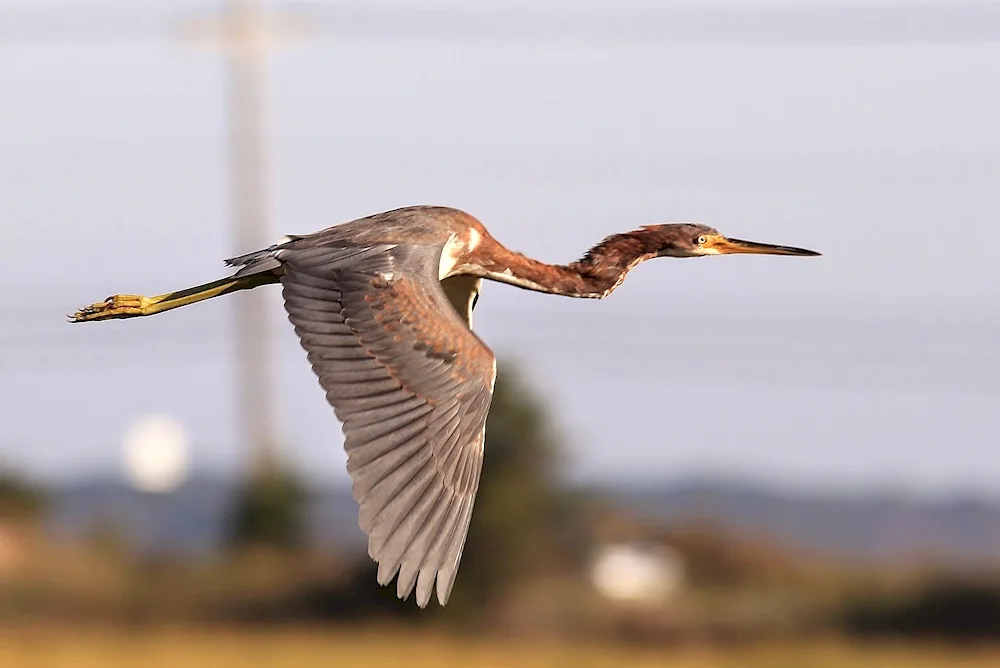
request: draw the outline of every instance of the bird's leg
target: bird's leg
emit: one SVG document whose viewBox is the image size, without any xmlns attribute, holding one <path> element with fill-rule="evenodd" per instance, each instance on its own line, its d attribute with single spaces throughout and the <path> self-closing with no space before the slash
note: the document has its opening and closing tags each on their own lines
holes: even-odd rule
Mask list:
<svg viewBox="0 0 1000 668">
<path fill-rule="evenodd" d="M 148 316 L 236 291 L 250 289 L 262 285 L 279 282 L 281 277 L 273 273 L 263 273 L 246 276 L 226 278 L 183 290 L 150 297 L 139 295 L 120 294 L 111 296 L 105 300 L 80 309 L 70 317 L 70 322 L 83 322 Z"/>
</svg>

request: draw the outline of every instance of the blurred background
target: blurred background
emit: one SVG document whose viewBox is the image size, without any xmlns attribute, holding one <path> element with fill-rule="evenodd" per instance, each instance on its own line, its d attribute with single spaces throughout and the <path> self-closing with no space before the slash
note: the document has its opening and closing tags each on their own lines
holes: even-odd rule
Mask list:
<svg viewBox="0 0 1000 668">
<path fill-rule="evenodd" d="M 1000 666 L 1000 274 L 993 250 L 1000 242 L 1000 1 L 687 0 L 378 1 L 0 0 L 0 411 L 0 664 L 7 666 L 208 665 L 449 665 L 908 666 Z M 422 611 L 377 586 L 350 492 L 340 429 L 282 312 L 279 290 L 260 290 L 146 319 L 70 328 L 62 315 L 115 292 L 157 294 L 220 278 L 225 258 L 357 217 L 409 204 L 443 204 L 472 212 L 507 246 L 547 261 L 569 262 L 607 234 L 657 222 L 699 220 L 735 237 L 818 249 L 815 260 L 745 257 L 645 264 L 606 302 L 558 299 L 489 283 L 477 308 L 476 329 L 501 359 L 482 485 L 452 602 Z"/>
</svg>

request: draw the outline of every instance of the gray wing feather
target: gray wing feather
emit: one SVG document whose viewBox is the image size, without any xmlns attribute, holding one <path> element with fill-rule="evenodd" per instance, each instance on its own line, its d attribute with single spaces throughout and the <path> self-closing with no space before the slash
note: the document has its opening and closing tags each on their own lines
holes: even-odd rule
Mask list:
<svg viewBox="0 0 1000 668">
<path fill-rule="evenodd" d="M 233 277 L 240 277 L 273 271 L 282 267 L 281 256 L 288 243 L 300 240 L 305 237 L 290 237 L 286 244 L 276 244 L 264 249 L 225 260 L 227 266 L 239 268 Z M 326 267 L 330 269 L 363 259 L 381 253 L 394 247 L 393 243 L 380 245 L 343 247 L 320 246 L 312 248 L 307 251 L 297 251 L 305 257 L 309 255 L 321 256 Z"/>
<path fill-rule="evenodd" d="M 378 583 L 385 585 L 397 576 L 397 595 L 405 599 L 416 590 L 417 604 L 425 608 L 436 589 L 438 601 L 444 606 L 452 591 L 469 526 L 482 465 L 485 423 L 492 395 L 495 366 L 493 354 L 467 326 L 452 307 L 436 275 L 441 248 L 422 246 L 351 246 L 340 240 L 301 247 L 291 243 L 274 252 L 283 269 L 282 283 L 286 310 L 320 383 L 343 426 L 354 497 L 359 502 L 359 524 L 369 537 L 369 555 L 378 562 Z"/>
</svg>

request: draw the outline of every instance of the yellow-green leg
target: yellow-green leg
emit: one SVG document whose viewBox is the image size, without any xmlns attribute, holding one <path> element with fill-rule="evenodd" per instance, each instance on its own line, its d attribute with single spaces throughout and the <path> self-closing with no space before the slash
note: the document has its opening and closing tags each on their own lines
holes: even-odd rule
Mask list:
<svg viewBox="0 0 1000 668">
<path fill-rule="evenodd" d="M 266 284 L 279 282 L 280 276 L 269 273 L 233 278 L 227 278 L 175 292 L 149 297 L 138 295 L 119 294 L 111 296 L 102 302 L 98 302 L 80 309 L 70 317 L 71 322 L 82 322 L 148 316 L 240 290 L 250 289 Z"/>
</svg>

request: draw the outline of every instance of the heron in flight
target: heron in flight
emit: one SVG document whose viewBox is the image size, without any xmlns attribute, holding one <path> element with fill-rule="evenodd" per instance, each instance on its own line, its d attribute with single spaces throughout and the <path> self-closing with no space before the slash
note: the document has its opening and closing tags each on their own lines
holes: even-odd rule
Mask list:
<svg viewBox="0 0 1000 668">
<path fill-rule="evenodd" d="M 419 205 L 380 213 L 305 235 L 289 235 L 267 248 L 225 261 L 236 273 L 217 281 L 153 297 L 119 294 L 77 311 L 70 320 L 80 322 L 148 316 L 240 290 L 280 282 L 287 314 L 344 432 L 347 463 L 359 509 L 359 524 L 368 536 L 368 553 L 378 564 L 377 582 L 387 586 L 397 574 L 397 595 L 404 600 L 416 590 L 417 606 L 426 607 L 435 591 L 440 605 L 446 605 L 454 584 L 468 530 L 484 456 L 485 427 L 496 376 L 495 355 L 472 330 L 472 317 L 484 278 L 529 290 L 571 297 L 601 299 L 611 294 L 638 263 L 658 257 L 695 257 L 727 254 L 820 255 L 812 250 L 729 239 L 708 226 L 688 223 L 651 225 L 607 237 L 575 261 L 564 265 L 545 264 L 509 249 L 494 239 L 479 220 L 458 209 Z"/>
</svg>

